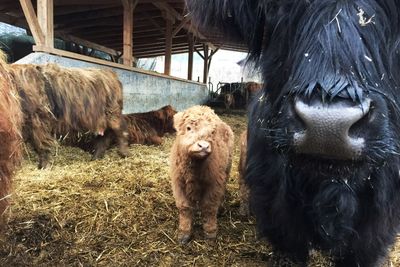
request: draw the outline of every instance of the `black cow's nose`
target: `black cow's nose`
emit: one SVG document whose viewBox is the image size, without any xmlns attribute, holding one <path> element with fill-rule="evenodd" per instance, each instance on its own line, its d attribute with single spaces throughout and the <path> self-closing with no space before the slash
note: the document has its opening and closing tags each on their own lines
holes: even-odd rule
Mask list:
<svg viewBox="0 0 400 267">
<path fill-rule="evenodd" d="M 300 100 L 296 100 L 294 104 L 296 113 L 304 124 L 305 128 L 303 131 L 295 132 L 294 137 L 294 145 L 297 153 L 317 155 L 325 158 L 346 160 L 349 159 L 355 159 L 360 156 L 365 142 L 364 138 L 360 137 L 353 137 L 349 136 L 349 131 L 351 127 L 368 113 L 370 108 L 371 99 L 365 99 L 361 104 L 352 102 L 345 100 L 327 104 L 320 101 L 314 101 L 309 105 Z"/>
</svg>

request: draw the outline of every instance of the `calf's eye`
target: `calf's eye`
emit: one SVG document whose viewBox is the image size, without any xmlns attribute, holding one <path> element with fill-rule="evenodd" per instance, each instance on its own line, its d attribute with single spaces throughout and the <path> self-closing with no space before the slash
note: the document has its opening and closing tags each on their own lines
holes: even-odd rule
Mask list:
<svg viewBox="0 0 400 267">
<path fill-rule="evenodd" d="M 188 126 L 187 129 L 187 131 L 190 131 L 191 129 L 192 128 Z"/>
</svg>

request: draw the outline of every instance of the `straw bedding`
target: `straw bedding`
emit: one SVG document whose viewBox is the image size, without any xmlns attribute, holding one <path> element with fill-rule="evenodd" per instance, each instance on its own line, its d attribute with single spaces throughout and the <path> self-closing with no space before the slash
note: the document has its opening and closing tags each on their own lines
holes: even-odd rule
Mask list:
<svg viewBox="0 0 400 267">
<path fill-rule="evenodd" d="M 246 126 L 246 118 L 243 111 L 227 114 L 220 114 L 221 118 L 231 126 L 235 133 L 235 147 L 232 172 L 227 187 L 227 195 L 218 219 L 219 223 L 219 230 L 216 242 L 203 239 L 199 219 L 195 228 L 193 240 L 186 246 L 179 245 L 176 239 L 178 217 L 171 190 L 168 174 L 168 155 L 174 136 L 166 137 L 162 147 L 137 145 L 130 146 L 131 157 L 120 159 L 114 148 L 104 159 L 90 162 L 90 155 L 76 148 L 66 147 L 57 147 L 53 152 L 53 165 L 45 170 L 37 170 L 36 165 L 36 155 L 27 147 L 23 164 L 14 181 L 13 205 L 7 210 L 8 222 L 3 230 L 0 246 L 0 266 L 244 266 L 280 266 L 286 263 L 284 259 L 272 253 L 270 247 L 262 241 L 257 240 L 254 219 L 239 216 L 239 188 L 238 184 L 239 136 Z M 400 266 L 400 240 L 393 250 L 388 266 Z M 311 266 L 331 266 L 328 259 L 317 253 L 313 253 Z"/>
</svg>

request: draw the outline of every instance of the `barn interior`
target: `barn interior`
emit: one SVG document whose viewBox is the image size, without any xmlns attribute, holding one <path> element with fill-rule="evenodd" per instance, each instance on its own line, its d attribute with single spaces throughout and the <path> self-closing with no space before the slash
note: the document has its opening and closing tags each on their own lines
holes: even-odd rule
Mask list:
<svg viewBox="0 0 400 267">
<path fill-rule="evenodd" d="M 121 159 L 114 148 L 101 160 L 90 161 L 90 154 L 73 147 L 57 146 L 52 152 L 51 166 L 44 170 L 37 170 L 37 159 L 30 146 L 24 146 L 24 161 L 14 180 L 12 205 L 6 212 L 6 222 L 0 239 L 0 266 L 255 266 L 290 266 L 288 262 L 273 253 L 269 245 L 257 237 L 254 218 L 239 215 L 239 187 L 238 183 L 239 135 L 246 127 L 247 121 L 245 110 L 228 112 L 219 110 L 218 115 L 231 126 L 235 134 L 235 148 L 231 175 L 227 185 L 227 194 L 219 218 L 219 232 L 216 242 L 204 239 L 198 224 L 193 240 L 184 247 L 176 241 L 178 216 L 170 186 L 168 170 L 168 156 L 174 136 L 165 137 L 161 147 L 138 145 L 130 146 L 131 156 Z M 85 66 L 110 67 L 119 74 L 124 85 L 125 113 L 146 111 L 170 104 L 181 110 L 191 105 L 203 103 L 208 96 L 207 81 L 208 71 L 214 55 L 221 49 L 236 51 L 246 51 L 245 45 L 222 40 L 217 33 L 199 32 L 192 23 L 183 0 L 1 0 L 0 5 L 0 21 L 26 29 L 35 41 L 31 54 L 20 63 L 36 63 L 55 62 L 69 66 Z M 172 54 L 189 53 L 187 79 L 176 78 L 170 75 Z M 165 55 L 164 74 L 138 69 L 135 64 L 138 59 Z M 199 54 L 204 60 L 204 71 L 202 80 L 193 77 L 193 53 Z M 315 252 L 310 263 L 312 267 L 333 266 L 326 256 Z M 392 250 L 387 266 L 400 266 L 400 240 Z M 63 49 L 55 46 L 56 40 L 62 40 L 69 45 Z M 96 58 L 96 50 L 104 53 L 107 57 Z M 180 95 L 179 100 L 174 100 L 176 95 Z"/>
<path fill-rule="evenodd" d="M 213 56 L 219 49 L 227 49 L 235 51 L 246 51 L 245 45 L 226 42 L 220 42 L 217 34 L 200 33 L 192 24 L 183 0 L 158 0 L 154 1 L 142 0 L 125 0 L 121 1 L 105 0 L 85 0 L 81 1 L 53 0 L 24 0 L 18 1 L 6 0 L 0 2 L 0 21 L 26 29 L 33 38 L 33 44 L 30 51 L 23 51 L 27 56 L 17 61 L 17 63 L 35 63 L 40 64 L 52 62 L 67 66 L 98 67 L 110 67 L 117 72 L 124 86 L 124 113 L 143 112 L 156 109 L 166 105 L 171 104 L 180 111 L 192 105 L 206 102 L 208 96 L 207 79 Z M 186 79 L 171 76 L 172 54 L 188 53 L 187 74 Z M 165 61 L 163 73 L 144 70 L 136 67 L 137 61 L 142 58 L 151 58 L 165 55 Z M 193 77 L 193 56 L 196 52 L 203 60 L 203 77 Z M 179 101 L 175 101 L 177 95 L 181 96 Z M 59 46 L 60 40 L 65 45 Z"/>
<path fill-rule="evenodd" d="M 243 44 L 221 41 L 217 34 L 200 33 L 191 22 L 190 15 L 185 9 L 184 0 L 124 0 L 120 1 L 106 0 L 23 0 L 19 1 L 5 0 L 0 3 L 0 21 L 27 29 L 32 35 L 36 43 L 32 50 L 38 52 L 45 52 L 62 56 L 76 58 L 92 62 L 134 70 L 132 67 L 138 58 L 145 58 L 166 55 L 164 74 L 169 75 L 171 63 L 171 55 L 181 53 L 199 53 L 204 60 L 205 71 L 207 71 L 213 55 L 220 49 L 226 49 L 236 51 L 247 51 Z M 81 49 L 78 55 L 54 48 L 54 38 L 80 45 Z M 102 51 L 109 55 L 109 62 L 98 61 L 91 57 L 93 50 Z M 192 80 L 191 74 L 192 62 L 192 57 L 189 57 L 188 68 L 188 80 Z M 122 63 L 115 66 L 116 61 Z M 202 81 L 207 81 L 205 76 Z"/>
</svg>

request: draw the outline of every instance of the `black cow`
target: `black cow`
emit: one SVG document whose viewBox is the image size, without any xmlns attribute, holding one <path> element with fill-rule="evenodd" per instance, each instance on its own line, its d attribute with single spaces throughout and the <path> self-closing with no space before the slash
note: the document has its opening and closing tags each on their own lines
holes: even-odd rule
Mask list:
<svg viewBox="0 0 400 267">
<path fill-rule="evenodd" d="M 260 234 L 268 238 L 276 250 L 286 253 L 301 264 L 306 264 L 310 248 L 322 249 L 330 252 L 337 266 L 378 266 L 387 255 L 389 247 L 394 243 L 400 220 L 399 138 L 400 130 L 399 88 L 400 76 L 399 52 L 400 30 L 400 0 L 213 0 L 205 1 L 187 0 L 189 9 L 201 28 L 222 31 L 227 37 L 247 43 L 250 52 L 249 58 L 258 61 L 264 80 L 264 91 L 250 110 L 247 171 L 247 179 L 251 192 L 250 198 Z"/>
</svg>

